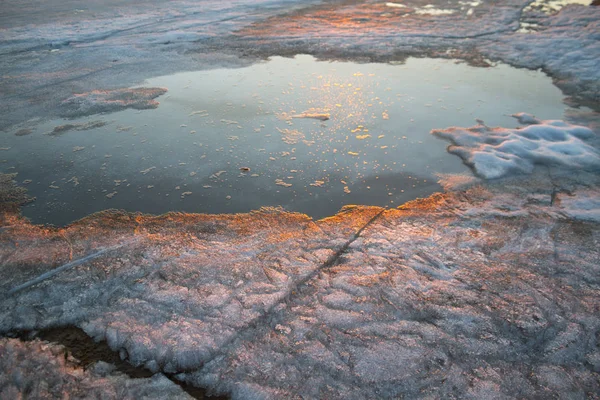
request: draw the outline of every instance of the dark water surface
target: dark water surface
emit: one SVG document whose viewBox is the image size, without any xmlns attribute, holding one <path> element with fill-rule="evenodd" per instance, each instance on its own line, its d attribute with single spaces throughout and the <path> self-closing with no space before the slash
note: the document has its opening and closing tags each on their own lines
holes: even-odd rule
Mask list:
<svg viewBox="0 0 600 400">
<path fill-rule="evenodd" d="M 566 109 L 560 92 L 543 73 L 500 65 L 493 68 L 476 68 L 442 59 L 410 59 L 403 65 L 320 62 L 309 56 L 298 56 L 294 59 L 275 57 L 270 61 L 241 69 L 222 69 L 178 74 L 151 79 L 141 86 L 168 88 L 168 93 L 158 98 L 158 109 L 142 111 L 132 110 L 71 120 L 58 120 L 30 125 L 34 133 L 20 136 L 4 132 L 0 155 L 3 172 L 18 172 L 18 182 L 30 181 L 26 186 L 37 201 L 24 209 L 24 215 L 38 223 L 66 224 L 93 212 L 113 208 L 152 213 L 175 211 L 214 213 L 246 212 L 265 206 L 278 206 L 319 218 L 333 214 L 348 203 L 396 207 L 404 202 L 439 191 L 436 173 L 469 173 L 460 160 L 444 151 L 447 144 L 429 134 L 430 129 L 474 125 L 477 117 L 490 126 L 517 126 L 509 114 L 525 111 L 544 119 L 561 119 Z M 107 124 L 87 130 L 70 130 L 58 135 L 46 135 L 65 123 L 98 125 Z M 321 116 L 329 114 L 329 120 L 296 118 L 303 115 Z"/>
</svg>

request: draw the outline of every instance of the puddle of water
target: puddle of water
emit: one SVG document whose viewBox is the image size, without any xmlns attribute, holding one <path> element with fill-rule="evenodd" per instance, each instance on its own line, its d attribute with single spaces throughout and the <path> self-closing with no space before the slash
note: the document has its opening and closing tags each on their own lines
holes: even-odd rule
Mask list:
<svg viewBox="0 0 600 400">
<path fill-rule="evenodd" d="M 153 213 L 176 211 L 215 213 L 246 212 L 264 206 L 280 206 L 319 218 L 333 214 L 346 204 L 393 206 L 440 190 L 435 173 L 458 173 L 468 171 L 457 158 L 445 152 L 446 143 L 429 134 L 430 129 L 474 125 L 477 117 L 490 126 L 516 126 L 509 114 L 525 111 L 544 119 L 562 119 L 565 109 L 560 92 L 543 73 L 515 69 L 504 65 L 483 69 L 438 59 L 410 59 L 403 65 L 318 62 L 308 55 L 292 59 L 275 57 L 270 61 L 242 69 L 223 69 L 185 73 L 151 79 L 144 86 L 169 88 L 169 93 L 158 98 L 159 109 L 143 111 L 132 110 L 74 120 L 57 120 L 38 125 L 30 135 L 5 135 L 1 158 L 4 172 L 19 172 L 18 181 L 31 180 L 27 187 L 37 201 L 24 208 L 24 215 L 39 223 L 65 224 L 96 211 L 113 208 Z M 66 123 L 86 124 L 56 136 L 43 135 Z"/>
</svg>

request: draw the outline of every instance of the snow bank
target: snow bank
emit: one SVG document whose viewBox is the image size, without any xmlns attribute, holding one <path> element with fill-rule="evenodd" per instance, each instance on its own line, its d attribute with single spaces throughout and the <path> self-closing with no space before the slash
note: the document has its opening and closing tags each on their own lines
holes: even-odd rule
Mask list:
<svg viewBox="0 0 600 400">
<path fill-rule="evenodd" d="M 522 123 L 529 123 L 529 126 L 515 129 L 501 128 L 491 128 L 482 124 L 469 128 L 452 127 L 447 129 L 430 131 L 436 136 L 449 141 L 453 144 L 447 148 L 449 152 L 458 156 L 479 176 L 486 179 L 491 179 L 503 177 L 513 173 L 531 173 L 535 165 L 548 165 L 575 168 L 591 169 L 600 168 L 600 155 L 598 150 L 583 141 L 596 135 L 590 129 L 582 126 L 572 125 L 563 121 L 556 120 L 540 121 L 528 114 L 522 113 L 514 116 Z"/>
<path fill-rule="evenodd" d="M 74 359 L 66 357 L 64 347 L 36 340 L 29 342 L 22 342 L 16 339 L 0 338 L 0 398 L 7 399 L 34 398 L 38 399 L 55 398 L 73 398 L 166 399 L 192 399 L 183 390 L 161 374 L 157 374 L 150 378 L 133 379 L 114 371 L 112 366 L 103 362 L 99 362 L 85 369 L 77 365 Z"/>
</svg>

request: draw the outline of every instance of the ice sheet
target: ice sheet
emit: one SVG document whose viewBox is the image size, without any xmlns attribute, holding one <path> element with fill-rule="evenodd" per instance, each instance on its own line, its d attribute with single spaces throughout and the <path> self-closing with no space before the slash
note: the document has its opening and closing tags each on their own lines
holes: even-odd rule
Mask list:
<svg viewBox="0 0 600 400">
<path fill-rule="evenodd" d="M 516 398 L 555 395 L 559 397 L 581 396 L 598 390 L 595 369 L 580 366 L 589 359 L 597 366 L 599 353 L 591 341 L 600 321 L 594 314 L 599 254 L 592 244 L 597 238 L 596 226 L 540 217 L 539 211 L 550 208 L 534 206 L 532 196 L 520 219 L 459 217 L 461 208 L 469 209 L 474 204 L 510 215 L 503 206 L 519 197 L 500 190 L 477 188 L 460 195 L 463 200 L 442 196 L 385 213 L 355 241 L 339 263 L 322 273 L 321 279 L 310 281 L 264 326 L 240 338 L 200 371 L 185 375 L 190 382 L 216 388 L 218 393 L 232 393 L 232 398 L 294 398 L 300 393 L 309 398 Z"/>
<path fill-rule="evenodd" d="M 461 192 L 442 194 L 411 202 L 396 210 L 350 207 L 333 217 L 314 222 L 300 215 L 271 210 L 236 216 L 208 216 L 175 213 L 160 217 L 112 213 L 97 214 L 62 230 L 47 230 L 16 219 L 2 230 L 2 292 L 54 266 L 131 237 L 141 238 L 139 244 L 110 253 L 0 300 L 0 328 L 2 332 L 68 324 L 80 326 L 93 337 L 105 340 L 132 363 L 156 371 L 178 373 L 179 378 L 235 398 L 296 398 L 300 392 L 307 398 L 458 397 L 480 398 L 485 395 L 515 398 L 542 396 L 577 397 L 598 391 L 597 369 L 600 358 L 594 336 L 600 325 L 596 308 L 600 258 L 598 238 L 598 177 L 593 173 L 567 174 L 557 166 L 546 171 L 536 171 L 526 180 L 505 179 L 500 184 L 480 184 Z"/>
</svg>

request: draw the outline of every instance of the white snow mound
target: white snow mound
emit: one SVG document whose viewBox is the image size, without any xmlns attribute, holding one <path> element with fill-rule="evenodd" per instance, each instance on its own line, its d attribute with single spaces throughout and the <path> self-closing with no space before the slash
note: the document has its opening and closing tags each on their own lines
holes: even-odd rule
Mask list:
<svg viewBox="0 0 600 400">
<path fill-rule="evenodd" d="M 458 156 L 481 178 L 490 179 L 498 178 L 517 173 L 531 173 L 535 165 L 547 165 L 589 169 L 600 168 L 600 155 L 596 149 L 584 141 L 595 135 L 591 129 L 582 126 L 572 125 L 561 120 L 548 120 L 542 121 L 529 114 L 521 113 L 513 115 L 521 123 L 529 126 L 512 129 L 499 127 L 491 128 L 481 123 L 471 128 L 454 127 L 431 130 L 433 135 L 452 142 L 447 151 Z"/>
</svg>

